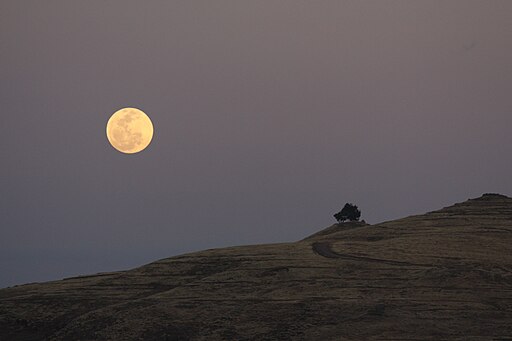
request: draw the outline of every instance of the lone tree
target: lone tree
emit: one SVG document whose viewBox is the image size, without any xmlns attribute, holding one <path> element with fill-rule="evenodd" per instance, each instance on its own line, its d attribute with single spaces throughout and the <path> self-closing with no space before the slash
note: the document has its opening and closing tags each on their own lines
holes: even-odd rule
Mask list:
<svg viewBox="0 0 512 341">
<path fill-rule="evenodd" d="M 350 203 L 346 203 L 342 210 L 334 215 L 334 218 L 340 223 L 341 223 L 347 220 L 352 221 L 359 221 L 361 215 L 361 211 L 359 210 L 357 206 Z"/>
</svg>

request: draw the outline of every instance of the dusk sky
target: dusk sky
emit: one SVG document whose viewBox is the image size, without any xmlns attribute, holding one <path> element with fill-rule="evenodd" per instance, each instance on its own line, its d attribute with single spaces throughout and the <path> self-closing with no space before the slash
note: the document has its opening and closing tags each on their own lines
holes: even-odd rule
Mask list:
<svg viewBox="0 0 512 341">
<path fill-rule="evenodd" d="M 297 1 L 186 1 L 10 1 L 0 4 L 0 161 L 0 287 L 99 272 L 128 269 L 162 258 L 207 248 L 299 240 L 336 222 L 332 216 L 348 201 L 358 205 L 366 222 L 375 223 L 430 211 L 492 191 L 512 196 L 512 1 L 432 1 Z M 121 154 L 110 145 L 104 132 L 109 116 L 122 107 L 140 108 L 150 116 L 156 133 L 148 149 L 134 155 Z"/>
</svg>

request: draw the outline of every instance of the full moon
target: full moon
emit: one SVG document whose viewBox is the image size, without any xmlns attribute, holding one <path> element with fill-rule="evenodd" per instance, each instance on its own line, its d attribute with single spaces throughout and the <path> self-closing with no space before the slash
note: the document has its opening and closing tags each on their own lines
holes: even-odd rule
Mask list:
<svg viewBox="0 0 512 341">
<path fill-rule="evenodd" d="M 115 112 L 108 121 L 106 129 L 107 138 L 112 146 L 117 150 L 123 153 L 131 154 L 139 152 L 145 149 L 151 142 L 153 135 L 153 125 L 149 117 L 141 110 L 134 108 L 124 108 Z"/>
</svg>

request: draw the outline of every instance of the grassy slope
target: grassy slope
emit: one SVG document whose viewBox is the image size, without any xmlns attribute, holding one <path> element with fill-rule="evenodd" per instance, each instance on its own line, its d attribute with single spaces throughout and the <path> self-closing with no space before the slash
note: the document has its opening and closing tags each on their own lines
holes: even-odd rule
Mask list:
<svg viewBox="0 0 512 341">
<path fill-rule="evenodd" d="M 177 340 L 247 339 L 262 340 L 285 339 L 335 340 L 352 339 L 432 339 L 445 338 L 476 339 L 512 336 L 512 199 L 495 195 L 487 195 L 439 211 L 375 225 L 353 224 L 334 226 L 301 241 L 293 243 L 245 246 L 210 250 L 165 259 L 128 271 L 73 278 L 60 281 L 19 286 L 0 290 L 0 339 L 28 340 L 45 338 L 63 340 L 77 339 L 98 340 L 148 339 Z"/>
</svg>

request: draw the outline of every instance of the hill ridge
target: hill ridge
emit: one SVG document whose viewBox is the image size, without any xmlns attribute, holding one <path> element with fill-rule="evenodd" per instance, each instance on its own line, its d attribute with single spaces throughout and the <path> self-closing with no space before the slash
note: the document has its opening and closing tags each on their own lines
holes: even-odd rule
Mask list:
<svg viewBox="0 0 512 341">
<path fill-rule="evenodd" d="M 512 336 L 512 199 L 502 195 L 488 194 L 435 211 L 372 225 L 361 223 L 335 224 L 298 242 L 241 246 L 201 251 L 159 260 L 131 270 L 78 277 L 57 281 L 24 285 L 0 290 L 0 339 L 33 340 L 43 339 L 56 340 L 113 340 L 136 339 L 159 340 L 270 340 L 451 339 L 497 339 Z"/>
</svg>

